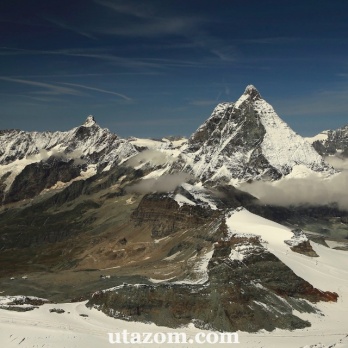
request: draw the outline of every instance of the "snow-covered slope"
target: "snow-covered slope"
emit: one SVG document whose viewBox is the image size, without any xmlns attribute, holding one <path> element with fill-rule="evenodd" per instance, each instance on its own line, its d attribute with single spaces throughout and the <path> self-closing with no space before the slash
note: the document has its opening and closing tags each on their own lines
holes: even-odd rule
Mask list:
<svg viewBox="0 0 348 348">
<path fill-rule="evenodd" d="M 339 296 L 343 295 L 342 290 L 348 291 L 348 264 L 346 263 L 347 255 L 347 251 L 334 250 L 312 242 L 310 243 L 319 256 L 318 258 L 309 257 L 299 253 L 291 252 L 289 244 L 284 241 L 290 240 L 294 235 L 290 229 L 282 225 L 261 217 L 250 212 L 246 209 L 237 209 L 226 217 L 226 223 L 231 233 L 244 234 L 254 234 L 260 236 L 264 242 L 267 249 L 275 255 L 298 275 L 319 289 L 333 291 L 337 292 Z"/>
<path fill-rule="evenodd" d="M 68 303 L 58 305 L 50 304 L 44 305 L 34 311 L 20 312 L 0 310 L 0 339 L 5 348 L 9 348 L 21 346 L 26 347 L 49 347 L 53 348 L 66 347 L 84 347 L 89 348 L 114 346 L 109 341 L 109 333 L 114 334 L 110 337 L 115 338 L 115 333 L 125 333 L 128 343 L 133 333 L 151 333 L 153 337 L 159 337 L 159 342 L 164 334 L 167 339 L 166 347 L 205 347 L 212 347 L 211 343 L 202 343 L 204 334 L 214 338 L 220 333 L 200 330 L 192 325 L 178 329 L 166 328 L 152 324 L 134 323 L 108 317 L 103 313 L 95 309 L 87 309 L 83 303 Z M 321 315 L 309 315 L 317 319 L 312 327 L 307 329 L 291 331 L 279 330 L 272 332 L 260 332 L 256 333 L 238 332 L 239 343 L 228 345 L 244 348 L 258 348 L 263 347 L 276 348 L 280 347 L 289 348 L 331 348 L 348 348 L 348 340 L 346 333 L 345 318 L 342 311 L 342 316 L 335 318 L 330 316 L 332 321 L 328 322 Z M 180 333 L 186 335 L 187 343 L 170 343 L 169 339 L 173 333 Z M 64 314 L 50 313 L 49 309 L 58 308 L 65 310 Z M 158 347 L 163 347 L 163 343 L 153 343 L 145 345 L 151 348 Z M 200 335 L 201 340 L 195 342 L 195 335 Z M 224 342 L 215 346 L 226 346 L 226 340 Z M 125 343 L 118 346 L 131 346 Z M 336 304 L 331 306 L 340 306 Z"/>
<path fill-rule="evenodd" d="M 301 330 L 296 332 L 297 340 L 289 332 L 289 340 L 281 338 L 284 332 L 278 330 L 269 335 L 261 335 L 263 343 L 258 346 L 277 347 L 277 337 L 279 346 L 300 347 L 316 347 L 320 348 L 333 347 L 348 347 L 347 337 L 348 333 L 345 317 L 348 310 L 348 275 L 347 252 L 329 248 L 311 241 L 311 246 L 319 257 L 310 257 L 290 250 L 289 246 L 285 241 L 291 238 L 292 232 L 286 227 L 251 213 L 245 209 L 238 209 L 226 216 L 226 223 L 231 233 L 239 235 L 248 234 L 255 234 L 263 240 L 263 245 L 296 273 L 300 277 L 304 279 L 314 286 L 324 291 L 334 291 L 339 295 L 337 303 L 331 302 L 320 302 L 315 305 L 321 312 L 314 314 L 296 314 L 302 318 L 310 321 L 312 325 L 309 329 Z M 270 340 L 265 345 L 266 337 Z"/>
<path fill-rule="evenodd" d="M 326 131 L 322 131 L 322 132 L 312 137 L 307 137 L 305 138 L 308 142 L 312 144 L 316 141 L 319 141 L 325 143 L 325 142 L 328 138 L 328 134 L 329 132 L 327 129 Z"/>
<path fill-rule="evenodd" d="M 303 165 L 311 171 L 321 172 L 330 170 L 321 157 L 306 140 L 297 134 L 284 122 L 278 116 L 270 104 L 263 100 L 254 86 L 250 85 L 236 103 L 221 103 L 214 110 L 211 116 L 191 137 L 187 145 L 183 147 L 184 169 L 191 172 L 204 181 L 221 179 L 232 183 L 236 183 L 250 180 L 269 179 L 273 180 L 289 174 L 297 165 Z"/>
</svg>

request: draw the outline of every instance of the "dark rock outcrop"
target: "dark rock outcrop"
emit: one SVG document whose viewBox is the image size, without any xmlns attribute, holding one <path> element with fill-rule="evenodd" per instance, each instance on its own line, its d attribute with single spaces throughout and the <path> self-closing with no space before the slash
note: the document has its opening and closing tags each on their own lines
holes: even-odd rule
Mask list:
<svg viewBox="0 0 348 348">
<path fill-rule="evenodd" d="M 211 210 L 211 209 L 199 206 L 183 205 L 181 208 L 177 202 L 166 194 L 154 193 L 145 195 L 137 208 L 130 217 L 137 227 L 146 224 L 152 228 L 152 238 L 160 238 L 174 233 L 182 229 L 186 229 L 199 226 L 207 223 L 207 220 L 215 218 L 221 214 L 220 212 Z"/>
<path fill-rule="evenodd" d="M 3 203 L 8 204 L 6 203 L 16 202 L 21 200 L 35 197 L 43 190 L 52 186 L 58 181 L 67 182 L 79 176 L 80 175 L 81 167 L 75 165 L 73 160 L 67 162 L 53 158 L 48 161 L 35 163 L 27 165 L 16 177 L 10 188 L 6 194 Z"/>
<path fill-rule="evenodd" d="M 319 256 L 313 249 L 309 241 L 304 241 L 296 245 L 291 246 L 290 249 L 295 252 L 311 257 L 317 257 Z"/>
<path fill-rule="evenodd" d="M 318 140 L 314 141 L 312 145 L 319 154 L 323 156 L 334 155 L 339 152 L 341 157 L 348 158 L 348 124 L 336 130 L 329 130 L 325 132 L 327 135 L 327 139 L 323 140 Z"/>
<path fill-rule="evenodd" d="M 157 285 L 124 285 L 105 291 L 94 293 L 86 306 L 98 308 L 110 316 L 127 320 L 150 322 L 171 327 L 178 327 L 192 322 L 198 327 L 204 329 L 213 329 L 223 331 L 233 331 L 240 330 L 252 332 L 262 329 L 270 331 L 276 328 L 288 329 L 292 330 L 309 326 L 309 322 L 304 321 L 293 314 L 293 309 L 303 312 L 313 312 L 317 310 L 305 300 L 315 303 L 319 301 L 337 301 L 337 294 L 318 290 L 302 279 L 297 276 L 284 264 L 272 254 L 266 251 L 260 243 L 257 237 L 249 238 L 233 237 L 229 240 L 215 243 L 214 253 L 208 265 L 208 274 L 209 280 L 203 284 L 182 284 L 164 283 Z M 241 255 L 235 258 L 230 255 L 239 250 L 243 250 Z"/>
</svg>

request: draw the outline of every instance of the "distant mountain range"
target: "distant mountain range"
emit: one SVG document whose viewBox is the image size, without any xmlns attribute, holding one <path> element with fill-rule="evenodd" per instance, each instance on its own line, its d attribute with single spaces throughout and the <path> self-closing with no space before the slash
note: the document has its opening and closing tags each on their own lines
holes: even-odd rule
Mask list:
<svg viewBox="0 0 348 348">
<path fill-rule="evenodd" d="M 290 174 L 296 175 L 296 168 L 300 167 L 309 172 L 316 172 L 328 175 L 334 171 L 320 156 L 340 152 L 344 157 L 348 147 L 347 128 L 326 132 L 325 136 L 313 142 L 314 149 L 306 140 L 297 134 L 277 116 L 274 110 L 261 96 L 254 86 L 248 86 L 242 96 L 234 103 L 222 103 L 215 108 L 210 118 L 186 141 L 174 140 L 153 141 L 144 139 L 122 139 L 108 130 L 99 127 L 92 116 L 88 117 L 83 125 L 66 132 L 28 132 L 16 130 L 3 130 L 0 134 L 0 196 L 5 203 L 32 197 L 60 182 L 68 182 L 79 177 L 84 178 L 101 171 L 109 169 L 133 157 L 133 162 L 140 158 L 143 164 L 148 162 L 147 171 L 156 170 L 155 176 L 178 172 L 186 172 L 203 182 L 222 182 L 232 184 L 248 181 L 261 180 L 277 180 Z M 145 148 L 153 152 L 142 152 Z M 158 156 L 163 158 L 158 163 Z"/>
</svg>

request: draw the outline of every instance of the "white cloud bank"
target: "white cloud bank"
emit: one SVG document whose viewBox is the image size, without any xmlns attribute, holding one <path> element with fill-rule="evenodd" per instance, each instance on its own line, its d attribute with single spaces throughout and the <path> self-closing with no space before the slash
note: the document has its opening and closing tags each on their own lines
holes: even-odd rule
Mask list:
<svg viewBox="0 0 348 348">
<path fill-rule="evenodd" d="M 189 181 L 193 177 L 186 173 L 179 173 L 177 174 L 172 174 L 164 175 L 158 178 L 144 179 L 135 184 L 126 188 L 127 192 L 132 193 L 137 193 L 144 194 L 154 192 L 169 192 L 175 190 L 175 188 L 185 182 Z"/>
<path fill-rule="evenodd" d="M 284 179 L 277 182 L 255 182 L 251 184 L 245 184 L 240 187 L 243 190 L 259 198 L 262 203 L 267 204 L 284 206 L 309 204 L 312 205 L 324 205 L 332 203 L 337 203 L 340 209 L 348 210 L 348 171 L 343 171 L 340 173 L 336 174 L 330 178 L 326 179 L 321 178 L 316 175 L 311 175 L 305 178 L 298 178 Z M 344 163 L 345 167 L 348 163 Z"/>
</svg>

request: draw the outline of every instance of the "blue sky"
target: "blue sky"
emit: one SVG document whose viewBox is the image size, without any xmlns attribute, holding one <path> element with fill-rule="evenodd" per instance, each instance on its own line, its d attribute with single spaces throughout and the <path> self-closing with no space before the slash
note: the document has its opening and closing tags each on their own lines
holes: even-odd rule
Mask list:
<svg viewBox="0 0 348 348">
<path fill-rule="evenodd" d="M 237 100 L 248 84 L 253 84 L 284 120 L 300 135 L 313 135 L 324 129 L 335 129 L 348 123 L 348 2 L 341 0 L 304 1 L 286 0 L 208 0 L 126 0 L 50 0 L 2 0 L 0 6 L 0 129 L 13 128 L 28 130 L 66 130 L 81 124 L 89 114 L 93 114 L 99 124 L 122 136 L 158 137 L 168 135 L 189 135 L 208 118 L 218 102 Z"/>
</svg>

